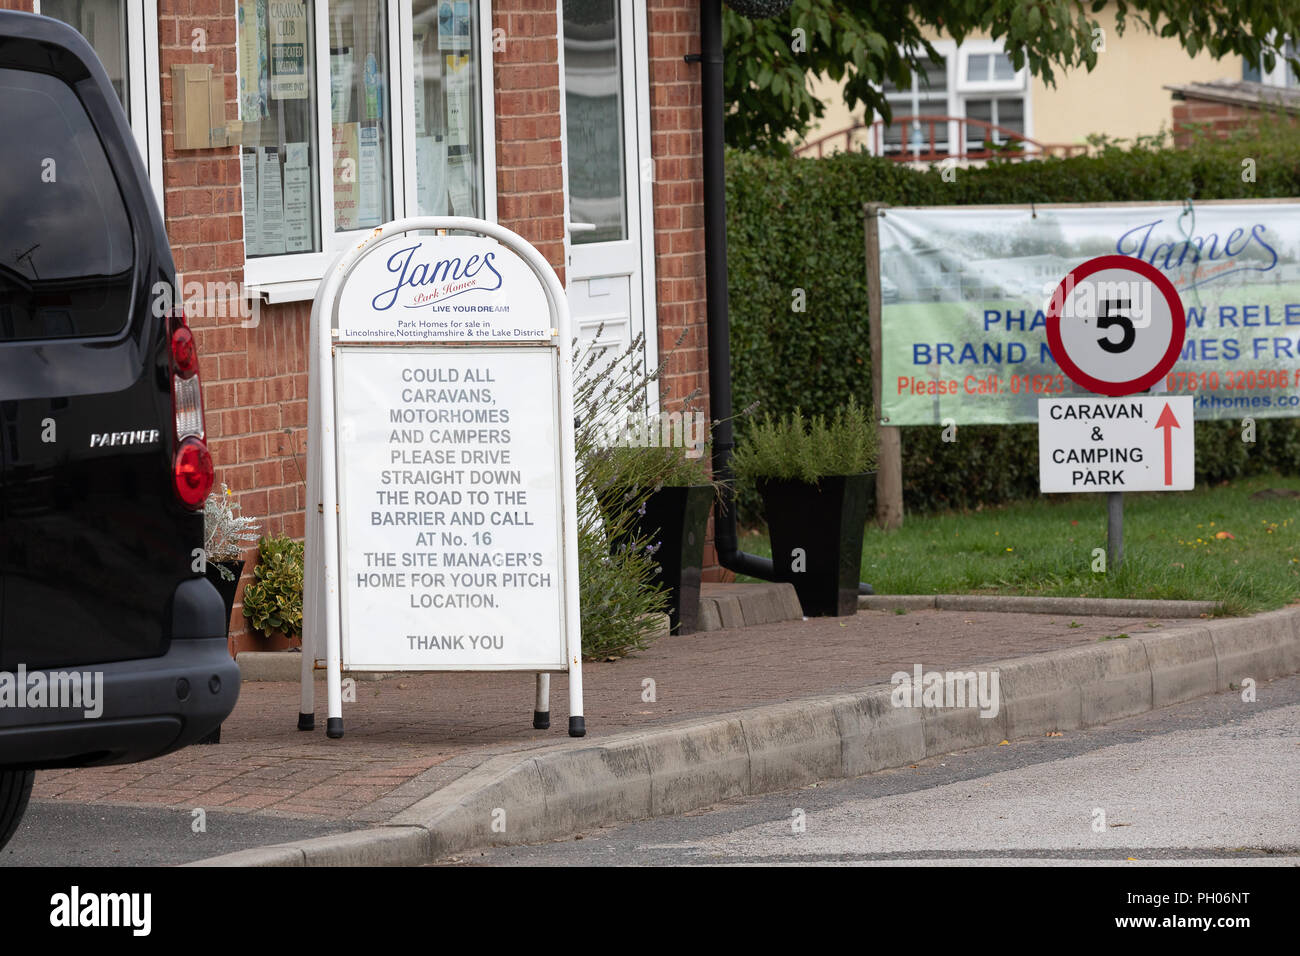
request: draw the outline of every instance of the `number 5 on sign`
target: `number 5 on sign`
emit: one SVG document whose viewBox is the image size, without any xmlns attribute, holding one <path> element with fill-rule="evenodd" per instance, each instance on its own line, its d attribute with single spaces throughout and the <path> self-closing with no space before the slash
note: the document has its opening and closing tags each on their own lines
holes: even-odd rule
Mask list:
<svg viewBox="0 0 1300 956">
<path fill-rule="evenodd" d="M 1165 376 L 1179 358 L 1186 332 L 1184 307 L 1171 282 L 1155 267 L 1131 256 L 1109 255 L 1091 259 L 1070 271 L 1055 291 L 1047 309 L 1046 332 L 1051 353 L 1067 377 L 1089 391 L 1114 398 L 1144 391 Z"/>
</svg>

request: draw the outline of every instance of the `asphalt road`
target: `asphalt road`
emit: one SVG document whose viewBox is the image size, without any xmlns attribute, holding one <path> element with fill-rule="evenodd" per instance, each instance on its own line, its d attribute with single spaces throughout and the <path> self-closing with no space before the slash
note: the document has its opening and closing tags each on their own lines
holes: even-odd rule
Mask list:
<svg viewBox="0 0 1300 956">
<path fill-rule="evenodd" d="M 501 848 L 443 862 L 455 865 L 716 865 L 720 864 L 941 865 L 950 863 L 1063 865 L 1169 863 L 1300 865 L 1300 676 L 1259 685 L 1256 703 L 1244 703 L 1236 693 L 1217 695 L 1102 727 L 933 758 L 919 765 L 767 796 L 736 801 L 696 813 L 586 832 L 575 839 L 532 847 Z M 199 833 L 190 810 L 35 801 L 14 838 L 0 854 L 0 865 L 172 865 L 252 847 L 358 829 L 356 824 L 210 810 Z M 1103 832 L 1093 832 L 1098 807 L 1106 813 Z M 802 811 L 803 832 L 795 832 L 796 809 Z"/>
<path fill-rule="evenodd" d="M 127 806 L 83 805 L 54 801 L 32 802 L 14 839 L 0 851 L 0 866 L 159 866 L 179 864 L 254 847 L 358 829 L 364 825 L 215 810 L 206 810 L 201 831 L 194 830 L 197 821 L 191 810 Z"/>
<path fill-rule="evenodd" d="M 936 757 L 914 766 L 721 805 L 705 811 L 585 832 L 569 840 L 536 846 L 496 849 L 443 861 L 452 865 L 521 866 L 604 865 L 1126 865 L 1300 865 L 1300 677 L 1259 684 L 1255 703 L 1242 702 L 1239 692 L 1220 694 L 1101 727 Z"/>
</svg>

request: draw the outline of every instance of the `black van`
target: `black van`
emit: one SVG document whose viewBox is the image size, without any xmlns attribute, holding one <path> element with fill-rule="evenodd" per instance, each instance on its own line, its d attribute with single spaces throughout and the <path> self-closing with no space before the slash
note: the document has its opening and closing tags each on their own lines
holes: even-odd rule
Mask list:
<svg viewBox="0 0 1300 956">
<path fill-rule="evenodd" d="M 125 115 L 103 68 L 87 42 L 74 29 L 49 18 L 0 10 L 0 847 L 12 835 L 30 792 L 34 769 L 136 762 L 191 744 L 217 727 L 233 708 L 239 692 L 239 673 L 227 650 L 226 607 L 203 573 L 203 506 L 214 477 L 206 444 L 195 341 L 174 295 L 176 273 L 162 222 Z"/>
</svg>

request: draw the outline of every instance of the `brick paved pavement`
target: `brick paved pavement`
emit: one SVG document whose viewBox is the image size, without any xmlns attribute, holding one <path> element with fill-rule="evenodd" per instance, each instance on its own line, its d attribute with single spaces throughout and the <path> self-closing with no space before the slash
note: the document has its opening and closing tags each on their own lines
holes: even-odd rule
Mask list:
<svg viewBox="0 0 1300 956">
<path fill-rule="evenodd" d="M 346 737 L 336 741 L 324 737 L 324 684 L 317 683 L 317 732 L 296 731 L 299 689 L 296 682 L 245 682 L 238 706 L 223 728 L 221 745 L 193 747 L 143 764 L 38 773 L 33 799 L 92 803 L 195 807 L 380 823 L 497 753 L 554 744 L 567 739 L 567 677 L 557 674 L 552 681 L 552 730 L 532 730 L 533 677 L 524 673 L 410 674 L 357 684 L 357 702 L 344 705 Z M 900 615 L 886 611 L 861 611 L 853 618 L 824 618 L 665 638 L 631 658 L 584 665 L 588 738 L 706 715 L 864 687 L 920 663 L 927 668 L 956 667 L 1095 642 L 1102 636 L 1195 626 L 1198 622 L 1079 617 L 1075 628 L 1067 616 L 925 610 Z M 642 701 L 642 680 L 655 680 L 656 703 Z"/>
</svg>

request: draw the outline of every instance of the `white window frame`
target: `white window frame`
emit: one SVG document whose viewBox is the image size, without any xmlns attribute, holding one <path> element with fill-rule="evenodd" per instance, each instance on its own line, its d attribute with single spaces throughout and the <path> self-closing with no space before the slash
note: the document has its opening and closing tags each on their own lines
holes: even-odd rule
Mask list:
<svg viewBox="0 0 1300 956">
<path fill-rule="evenodd" d="M 330 263 L 360 236 L 371 230 L 334 231 L 330 90 L 329 29 L 329 0 L 314 0 L 315 94 L 317 109 L 317 167 L 320 223 L 323 251 L 245 258 L 244 269 L 245 286 L 271 303 L 310 300 Z M 412 46 L 413 16 L 412 0 L 385 0 L 389 34 L 389 70 L 386 87 L 392 116 L 401 118 L 393 124 L 391 181 L 394 219 L 416 214 L 417 205 L 413 99 L 408 88 L 415 74 Z M 484 218 L 495 223 L 497 216 L 496 156 L 491 0 L 478 0 L 478 25 L 477 50 L 480 69 Z"/>
<path fill-rule="evenodd" d="M 127 79 L 130 103 L 128 117 L 133 134 L 147 170 L 152 190 L 160 210 L 164 207 L 164 182 L 162 154 L 161 92 L 158 59 L 158 21 L 157 0 L 126 0 Z M 33 0 L 33 13 L 41 14 L 41 0 Z"/>
<path fill-rule="evenodd" d="M 1033 139 L 1033 107 L 1027 66 L 1018 71 L 1014 80 L 976 82 L 964 81 L 970 54 L 1005 53 L 1004 44 L 1000 41 L 981 39 L 968 40 L 959 45 L 951 39 L 939 39 L 931 42 L 935 52 L 944 59 L 946 70 L 946 86 L 942 94 L 932 88 L 928 91 L 920 89 L 917 74 L 913 74 L 914 93 L 902 91 L 887 94 L 887 98 L 897 106 L 905 106 L 904 110 L 895 109 L 895 115 L 912 115 L 912 100 L 920 101 L 924 113 L 924 106 L 942 103 L 944 116 L 967 118 L 967 100 L 1017 98 L 1023 102 L 1024 126 L 1023 136 Z M 953 154 L 965 153 L 965 146 L 959 135 L 961 123 L 954 121 L 948 124 L 948 153 Z M 910 130 L 901 150 L 904 155 L 909 152 Z"/>
<path fill-rule="evenodd" d="M 1027 65 L 1021 67 L 1012 78 L 1005 80 L 988 79 L 984 80 L 967 80 L 970 57 L 981 55 L 1007 55 L 1004 45 L 1000 42 L 981 40 L 970 40 L 965 42 L 957 49 L 958 66 L 955 78 L 956 93 L 963 95 L 969 93 L 997 93 L 1020 92 L 1026 90 L 1028 71 Z M 971 98 L 984 98 L 977 96 Z"/>
<path fill-rule="evenodd" d="M 1279 54 L 1272 71 L 1264 71 L 1261 64 L 1261 83 L 1268 86 L 1282 88 L 1295 88 L 1300 87 L 1300 80 L 1290 71 L 1290 67 L 1285 58 L 1288 45 L 1292 45 L 1292 55 L 1295 51 L 1294 41 L 1289 41 L 1278 45 Z M 1270 42 L 1274 40 L 1275 34 L 1270 34 Z"/>
</svg>

